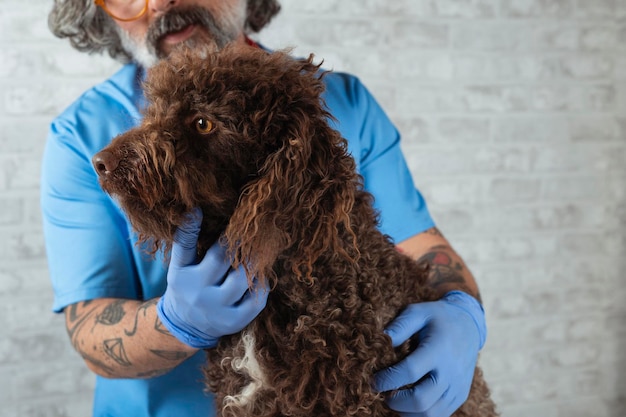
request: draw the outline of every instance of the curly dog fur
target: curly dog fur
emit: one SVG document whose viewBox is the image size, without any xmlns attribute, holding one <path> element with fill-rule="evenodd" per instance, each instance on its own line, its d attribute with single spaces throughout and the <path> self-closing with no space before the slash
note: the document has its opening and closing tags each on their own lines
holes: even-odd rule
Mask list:
<svg viewBox="0 0 626 417">
<path fill-rule="evenodd" d="M 371 389 L 374 372 L 400 361 L 417 341 L 394 350 L 383 329 L 408 304 L 435 298 L 424 284 L 428 269 L 396 250 L 393 243 L 377 229 L 377 215 L 372 207 L 372 196 L 364 190 L 344 140 L 328 123 L 330 116 L 319 97 L 323 90 L 322 73 L 312 59 L 296 60 L 285 53 L 230 46 L 219 52 L 177 53 L 151 70 L 146 83 L 147 107 L 142 125 L 120 136 L 94 158 L 103 189 L 117 198 L 142 240 L 152 242 L 154 251 L 170 248 L 175 231 L 191 208 L 200 207 L 204 214 L 198 251 L 200 255 L 221 236 L 228 246 L 235 266 L 244 265 L 250 277 L 269 281 L 272 287 L 266 309 L 241 333 L 221 338 L 217 348 L 207 351 L 206 385 L 215 394 L 220 415 L 232 417 L 257 416 L 397 416 L 385 405 L 384 395 Z M 455 416 L 496 416 L 496 412 L 480 370 L 476 369 L 471 395 Z"/>
</svg>

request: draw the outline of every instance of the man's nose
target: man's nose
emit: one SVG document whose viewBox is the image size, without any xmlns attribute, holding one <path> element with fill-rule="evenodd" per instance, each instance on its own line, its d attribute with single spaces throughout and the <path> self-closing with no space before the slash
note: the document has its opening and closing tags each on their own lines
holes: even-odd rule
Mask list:
<svg viewBox="0 0 626 417">
<path fill-rule="evenodd" d="M 163 13 L 168 11 L 172 8 L 180 4 L 182 0 L 149 0 L 149 6 L 152 11 L 156 13 L 158 12 Z"/>
</svg>

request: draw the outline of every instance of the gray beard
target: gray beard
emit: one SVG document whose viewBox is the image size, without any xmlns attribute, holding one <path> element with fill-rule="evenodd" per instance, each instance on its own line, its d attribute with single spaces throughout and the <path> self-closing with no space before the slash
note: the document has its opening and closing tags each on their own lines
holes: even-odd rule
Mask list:
<svg viewBox="0 0 626 417">
<path fill-rule="evenodd" d="M 159 58 L 147 47 L 145 43 L 140 43 L 131 37 L 129 33 L 117 26 L 116 27 L 123 49 L 132 57 L 132 61 L 147 69 L 153 66 L 158 62 Z"/>
<path fill-rule="evenodd" d="M 222 20 L 218 21 L 211 12 L 198 6 L 183 8 L 176 8 L 160 17 L 151 24 L 145 37 L 142 42 L 132 37 L 129 33 L 117 26 L 117 30 L 123 47 L 132 57 L 133 61 L 146 68 L 152 67 L 161 59 L 166 57 L 167 53 L 160 48 L 160 40 L 169 33 L 179 31 L 192 24 L 199 26 L 200 30 L 191 38 L 182 43 L 174 48 L 197 48 L 202 47 L 206 50 L 219 50 L 232 41 L 236 40 L 243 32 L 246 1 L 242 1 L 238 9 L 222 11 Z"/>
</svg>

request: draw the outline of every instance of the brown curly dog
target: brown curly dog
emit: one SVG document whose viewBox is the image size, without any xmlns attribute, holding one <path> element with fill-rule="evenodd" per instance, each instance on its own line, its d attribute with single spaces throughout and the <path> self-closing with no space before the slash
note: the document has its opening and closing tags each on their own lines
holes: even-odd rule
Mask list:
<svg viewBox="0 0 626 417">
<path fill-rule="evenodd" d="M 218 347 L 207 351 L 206 384 L 215 395 L 221 416 L 397 416 L 385 405 L 384 395 L 371 389 L 374 373 L 399 361 L 411 348 L 408 343 L 396 351 L 382 329 L 408 304 L 433 299 L 433 295 L 424 285 L 427 269 L 397 251 L 392 242 L 377 229 L 377 216 L 344 140 L 328 123 L 330 116 L 319 97 L 324 88 L 320 68 L 309 60 L 297 60 L 282 52 L 268 53 L 260 49 L 229 46 L 218 53 L 177 53 L 151 70 L 145 85 L 148 105 L 142 125 L 114 139 L 94 160 L 105 191 L 116 196 L 144 243 L 152 241 L 156 249 L 170 249 L 175 231 L 191 208 L 200 207 L 204 214 L 198 252 L 202 253 L 221 236 L 228 243 L 234 266 L 245 265 L 249 277 L 270 281 L 272 288 L 266 308 L 242 333 L 221 338 Z M 496 416 L 496 411 L 479 368 L 469 398 L 455 416 Z"/>
</svg>

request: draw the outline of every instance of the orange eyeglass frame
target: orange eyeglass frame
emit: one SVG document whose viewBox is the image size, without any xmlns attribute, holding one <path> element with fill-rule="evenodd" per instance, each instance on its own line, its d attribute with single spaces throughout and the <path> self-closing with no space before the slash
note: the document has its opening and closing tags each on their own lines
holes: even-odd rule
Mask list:
<svg viewBox="0 0 626 417">
<path fill-rule="evenodd" d="M 143 16 L 146 12 L 148 8 L 148 1 L 150 0 L 146 0 L 143 9 L 135 16 L 131 18 L 121 18 L 117 16 L 106 7 L 105 0 L 93 0 L 95 5 L 100 7 L 111 17 L 119 21 L 128 22 L 136 20 Z"/>
</svg>

